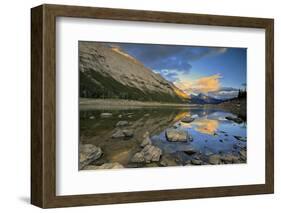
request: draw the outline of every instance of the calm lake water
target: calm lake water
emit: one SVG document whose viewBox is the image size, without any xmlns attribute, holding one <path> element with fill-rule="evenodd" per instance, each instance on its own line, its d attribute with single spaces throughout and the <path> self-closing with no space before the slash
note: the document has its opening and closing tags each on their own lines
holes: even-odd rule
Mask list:
<svg viewBox="0 0 281 213">
<path fill-rule="evenodd" d="M 217 164 L 210 160 L 210 156 L 214 155 L 219 156 L 219 164 L 234 163 L 246 163 L 246 157 L 245 155 L 247 147 L 246 138 L 246 122 L 238 123 L 226 119 L 227 116 L 235 117 L 237 116 L 228 112 L 220 110 L 202 108 L 181 109 L 155 108 L 149 109 L 145 108 L 130 110 L 80 110 L 80 144 L 92 144 L 101 148 L 103 155 L 98 159 L 90 164 L 98 166 L 108 163 L 118 163 L 126 168 L 141 167 L 175 166 Z M 160 160 L 155 162 L 145 163 L 135 163 L 131 162 L 132 156 L 136 153 L 142 150 L 140 145 L 146 132 L 148 132 L 153 145 L 161 149 L 162 153 Z M 166 134 L 166 130 L 171 128 L 186 132 L 192 137 L 192 141 L 182 142 L 171 142 L 167 140 Z M 114 133 L 120 130 L 126 130 L 131 131 L 132 136 L 123 138 L 113 138 Z M 180 120 L 186 117 L 191 117 L 195 119 L 189 123 L 185 123 Z M 116 126 L 119 121 L 125 121 L 123 126 Z M 186 151 L 192 149 L 197 152 L 191 154 Z M 101 113 L 111 113 L 106 116 L 101 116 Z"/>
</svg>

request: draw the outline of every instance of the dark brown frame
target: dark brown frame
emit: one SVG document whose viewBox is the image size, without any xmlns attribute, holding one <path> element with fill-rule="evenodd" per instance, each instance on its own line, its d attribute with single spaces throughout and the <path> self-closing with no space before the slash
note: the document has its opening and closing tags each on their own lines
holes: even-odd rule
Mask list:
<svg viewBox="0 0 281 213">
<path fill-rule="evenodd" d="M 31 9 L 31 115 L 31 203 L 37 206 L 44 208 L 74 206 L 106 204 L 140 202 L 212 197 L 246 195 L 274 193 L 274 19 L 208 15 L 132 10 L 55 5 L 42 5 Z M 177 189 L 153 191 L 129 192 L 82 195 L 56 196 L 56 96 L 55 94 L 56 86 L 55 82 L 56 70 L 55 66 L 56 62 L 56 43 L 55 39 L 56 35 L 56 17 L 69 17 L 103 19 L 135 21 L 204 25 L 237 27 L 258 28 L 265 29 L 266 35 L 266 119 L 266 148 L 265 152 L 266 156 L 266 183 L 257 185 L 228 186 L 188 189 Z"/>
</svg>

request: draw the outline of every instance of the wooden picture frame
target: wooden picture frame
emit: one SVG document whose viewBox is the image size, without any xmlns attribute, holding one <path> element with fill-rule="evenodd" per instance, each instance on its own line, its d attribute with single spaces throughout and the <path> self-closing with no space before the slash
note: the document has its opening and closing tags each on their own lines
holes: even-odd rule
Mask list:
<svg viewBox="0 0 281 213">
<path fill-rule="evenodd" d="M 31 9 L 31 104 L 31 203 L 42 208 L 108 204 L 171 200 L 228 196 L 261 194 L 274 193 L 274 23 L 273 19 L 240 17 L 178 13 L 132 10 L 73 6 L 53 5 L 45 4 Z M 55 66 L 56 62 L 56 17 L 90 18 L 101 19 L 136 21 L 185 24 L 257 28 L 265 29 L 266 39 L 266 109 L 266 135 L 265 139 L 266 143 L 266 169 L 265 184 L 200 188 L 184 189 L 177 189 L 153 191 L 148 191 L 113 193 L 60 196 L 56 196 L 56 83 L 56 70 Z"/>
</svg>

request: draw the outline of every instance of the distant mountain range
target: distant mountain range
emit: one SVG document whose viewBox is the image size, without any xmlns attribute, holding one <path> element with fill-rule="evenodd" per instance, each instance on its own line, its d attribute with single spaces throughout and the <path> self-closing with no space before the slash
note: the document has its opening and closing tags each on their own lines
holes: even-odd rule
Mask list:
<svg viewBox="0 0 281 213">
<path fill-rule="evenodd" d="M 190 95 L 190 102 L 196 104 L 218 104 L 224 102 L 224 100 L 217 99 L 206 95 L 202 93 L 201 93 L 197 95 Z"/>
<path fill-rule="evenodd" d="M 222 101 L 203 94 L 195 95 L 188 95 L 178 88 L 172 83 L 163 78 L 160 74 L 156 74 L 151 70 L 145 67 L 141 62 L 117 48 L 111 47 L 101 43 L 88 42 L 79 42 L 79 67 L 80 87 L 79 96 L 86 98 L 110 98 L 134 100 L 145 101 L 174 102 L 179 103 L 210 104 L 214 104 L 221 103 Z"/>
</svg>

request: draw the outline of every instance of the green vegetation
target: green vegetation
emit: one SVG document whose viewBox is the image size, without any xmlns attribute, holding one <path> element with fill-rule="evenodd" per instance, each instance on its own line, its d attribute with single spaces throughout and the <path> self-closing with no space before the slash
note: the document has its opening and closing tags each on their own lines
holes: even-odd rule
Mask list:
<svg viewBox="0 0 281 213">
<path fill-rule="evenodd" d="M 181 103 L 183 102 L 179 97 L 170 95 L 171 94 L 148 91 L 143 91 L 137 88 L 128 86 L 129 85 L 124 85 L 116 80 L 110 76 L 106 74 L 101 74 L 91 68 L 88 71 L 80 72 L 80 89 L 79 93 L 80 97 L 85 98 L 93 98 L 104 99 L 108 98 L 113 99 L 124 99 L 128 100 L 149 101 L 170 102 L 177 103 Z"/>
</svg>

